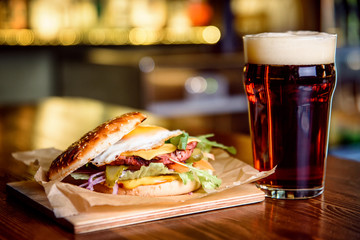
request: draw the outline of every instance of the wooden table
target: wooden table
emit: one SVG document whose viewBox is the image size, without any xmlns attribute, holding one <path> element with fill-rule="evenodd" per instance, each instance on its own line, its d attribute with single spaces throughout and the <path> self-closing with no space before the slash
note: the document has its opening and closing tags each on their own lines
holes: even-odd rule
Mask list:
<svg viewBox="0 0 360 240">
<path fill-rule="evenodd" d="M 52 144 L 56 143 L 60 146 L 65 143 L 56 138 L 52 139 L 43 132 L 38 122 L 47 125 L 42 127 L 54 128 L 62 133 L 64 139 L 68 134 L 62 127 L 60 120 L 74 123 L 74 119 L 79 117 L 88 118 L 84 107 L 80 113 L 72 112 L 71 118 L 67 113 L 71 112 L 71 108 L 67 107 L 62 108 L 55 104 L 60 99 L 52 99 L 46 113 L 43 104 L 0 107 L 0 239 L 108 239 L 360 239 L 360 163 L 330 156 L 328 158 L 325 192 L 321 196 L 307 200 L 279 200 L 267 199 L 259 203 L 167 219 L 85 234 L 75 235 L 59 226 L 55 221 L 31 208 L 15 198 L 9 197 L 6 192 L 6 183 L 14 181 L 30 179 L 31 175 L 28 168 L 12 159 L 11 152 L 28 150 L 35 146 L 34 141 Z M 233 143 L 239 150 L 238 157 L 248 161 L 251 157 L 249 137 L 237 134 L 218 136 L 225 141 Z M 63 113 L 63 118 L 55 122 L 59 125 L 53 125 L 45 120 L 47 114 L 58 118 Z M 94 110 L 88 114 L 95 115 L 100 113 Z M 71 106 L 79 106 L 71 102 Z M 102 111 L 102 117 L 107 115 Z M 114 109 L 118 111 L 128 109 Z"/>
</svg>

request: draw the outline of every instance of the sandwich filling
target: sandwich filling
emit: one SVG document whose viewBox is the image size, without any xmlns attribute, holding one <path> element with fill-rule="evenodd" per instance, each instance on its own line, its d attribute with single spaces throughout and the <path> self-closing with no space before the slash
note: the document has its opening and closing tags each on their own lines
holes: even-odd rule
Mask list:
<svg viewBox="0 0 360 240">
<path fill-rule="evenodd" d="M 214 156 L 210 153 L 211 147 L 220 147 L 232 153 L 236 153 L 234 147 L 228 147 L 213 141 L 207 140 L 214 135 L 207 135 L 196 137 L 191 137 L 185 132 L 179 130 L 171 131 L 160 127 L 152 126 L 139 126 L 132 131 L 115 144 L 90 161 L 87 165 L 80 168 L 71 174 L 72 178 L 83 182 L 80 186 L 94 191 L 94 186 L 98 184 L 104 184 L 108 187 L 113 189 L 113 194 L 117 194 L 119 188 L 132 189 L 139 186 L 159 184 L 176 180 L 179 180 L 186 184 L 190 181 L 196 181 L 200 183 L 204 190 L 210 189 L 214 189 L 220 186 L 221 180 L 214 175 L 214 170 L 208 160 L 214 160 Z"/>
</svg>

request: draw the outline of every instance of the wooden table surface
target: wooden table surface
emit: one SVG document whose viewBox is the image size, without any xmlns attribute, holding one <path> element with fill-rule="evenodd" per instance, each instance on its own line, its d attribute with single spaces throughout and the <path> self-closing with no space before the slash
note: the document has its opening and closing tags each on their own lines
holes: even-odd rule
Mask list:
<svg viewBox="0 0 360 240">
<path fill-rule="evenodd" d="M 64 105 L 63 99 L 53 99 L 34 105 L 0 106 L 0 239 L 127 239 L 360 239 L 360 162 L 351 161 L 328 156 L 325 191 L 321 196 L 306 200 L 275 200 L 266 198 L 264 202 L 242 206 L 150 222 L 95 232 L 75 235 L 59 226 L 55 221 L 33 209 L 15 198 L 9 197 L 6 191 L 6 183 L 14 181 L 31 179 L 31 169 L 12 159 L 11 153 L 17 151 L 23 151 L 35 148 L 46 147 L 50 144 L 56 147 L 62 147 L 77 138 L 80 133 L 79 128 L 88 128 L 87 124 L 80 122 L 88 119 L 89 125 L 95 125 L 112 114 L 128 110 L 111 106 L 103 108 L 80 101 L 66 100 Z M 231 143 L 238 148 L 238 158 L 247 161 L 251 160 L 249 137 L 237 134 L 217 136 L 227 143 Z M 80 107 L 81 111 L 71 109 Z M 61 135 L 53 134 L 61 131 Z"/>
</svg>

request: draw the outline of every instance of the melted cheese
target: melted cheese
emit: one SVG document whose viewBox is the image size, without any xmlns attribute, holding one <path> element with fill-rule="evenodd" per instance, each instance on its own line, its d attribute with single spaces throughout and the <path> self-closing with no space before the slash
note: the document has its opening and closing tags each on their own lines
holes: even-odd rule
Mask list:
<svg viewBox="0 0 360 240">
<path fill-rule="evenodd" d="M 174 152 L 176 150 L 176 146 L 175 146 L 172 144 L 165 144 L 161 146 L 161 147 L 149 150 L 131 151 L 123 153 L 120 155 L 127 156 L 138 156 L 146 160 L 150 160 L 155 157 L 160 155 Z"/>
<path fill-rule="evenodd" d="M 118 181 L 118 184 L 122 184 L 123 188 L 130 189 L 137 188 L 135 187 L 146 185 L 152 185 L 159 184 L 167 182 L 170 182 L 178 179 L 180 178 L 176 175 L 161 175 L 163 176 L 144 177 L 139 179 L 120 181 Z"/>
</svg>

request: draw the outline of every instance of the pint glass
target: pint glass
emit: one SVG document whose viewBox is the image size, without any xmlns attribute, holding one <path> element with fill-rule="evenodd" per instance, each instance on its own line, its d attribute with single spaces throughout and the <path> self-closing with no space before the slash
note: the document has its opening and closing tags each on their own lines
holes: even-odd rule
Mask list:
<svg viewBox="0 0 360 240">
<path fill-rule="evenodd" d="M 244 36 L 244 53 L 245 57 L 244 78 L 244 85 L 248 100 L 249 118 L 253 152 L 254 166 L 260 171 L 270 170 L 275 167 L 275 173 L 257 182 L 257 186 L 263 190 L 267 197 L 286 199 L 297 199 L 314 197 L 323 193 L 332 99 L 336 83 L 335 61 L 336 35 L 324 33 L 300 31 L 302 32 L 266 33 Z"/>
</svg>

